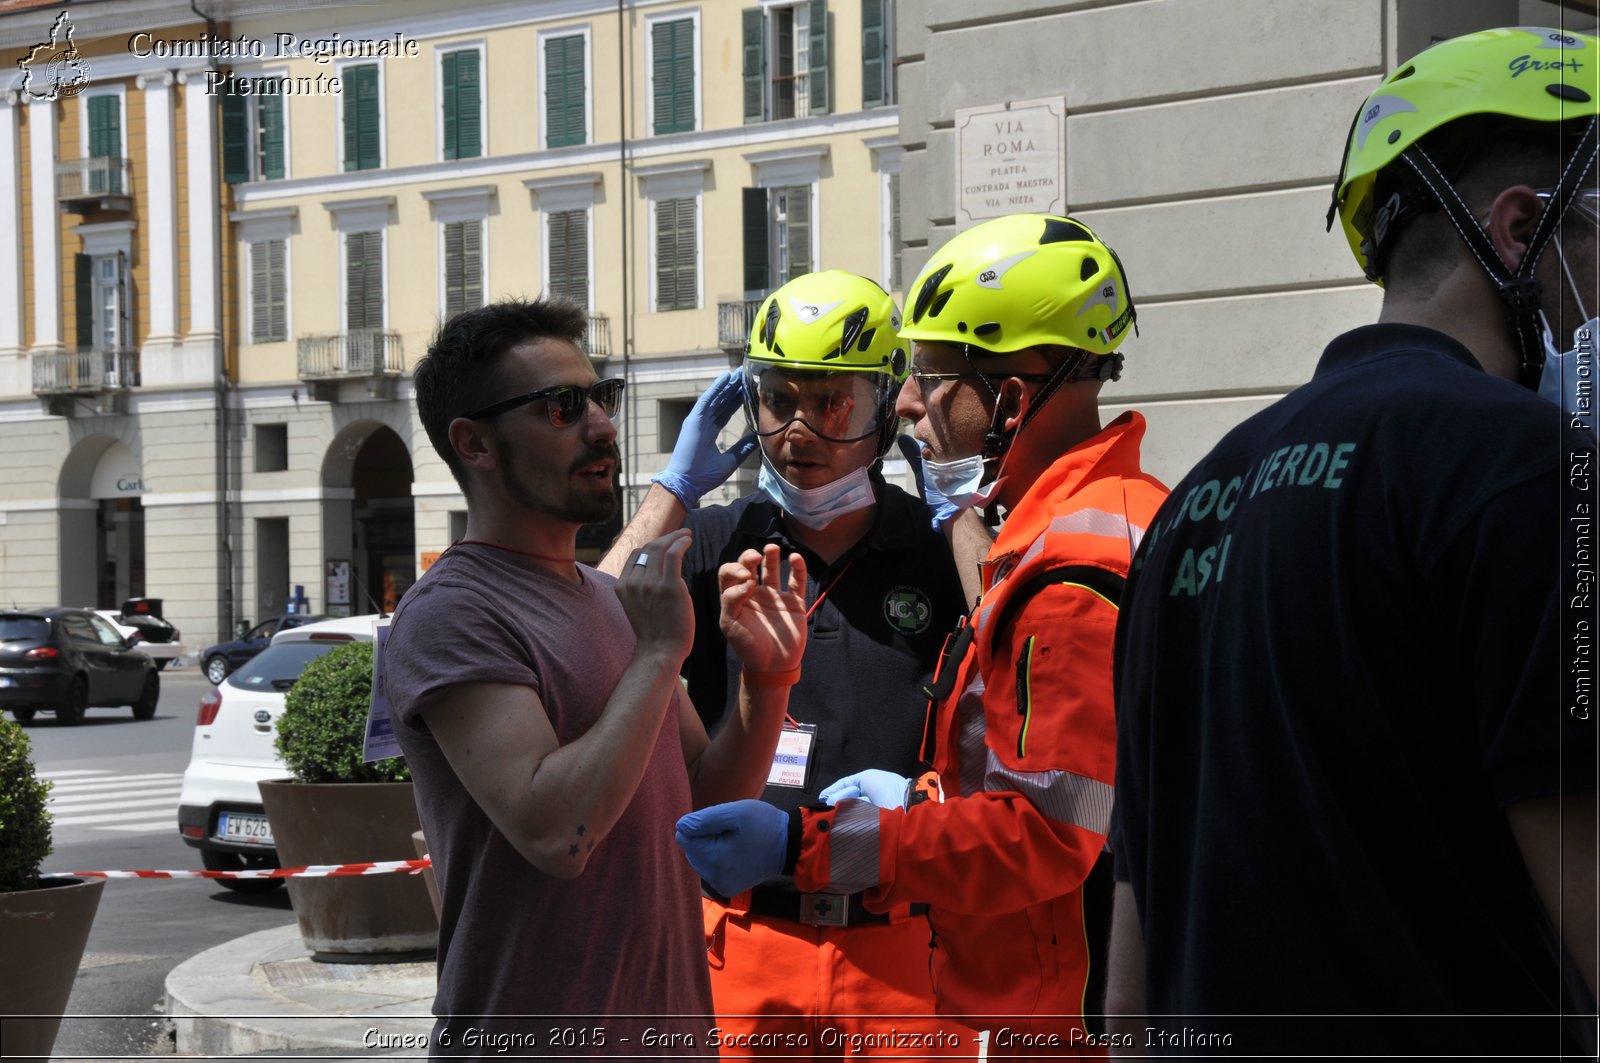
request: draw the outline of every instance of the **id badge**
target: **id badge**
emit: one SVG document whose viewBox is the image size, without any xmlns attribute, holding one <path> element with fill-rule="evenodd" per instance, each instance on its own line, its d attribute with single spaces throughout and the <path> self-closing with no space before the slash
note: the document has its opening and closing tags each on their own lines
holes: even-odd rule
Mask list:
<svg viewBox="0 0 1600 1063">
<path fill-rule="evenodd" d="M 780 734 L 772 764 L 766 782 L 768 786 L 804 788 L 808 782 L 817 727 L 813 724 L 785 724 Z"/>
</svg>

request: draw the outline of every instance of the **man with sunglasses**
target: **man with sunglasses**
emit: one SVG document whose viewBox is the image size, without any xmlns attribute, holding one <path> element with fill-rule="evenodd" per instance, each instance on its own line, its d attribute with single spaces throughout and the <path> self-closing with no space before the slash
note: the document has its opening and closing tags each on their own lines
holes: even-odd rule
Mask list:
<svg viewBox="0 0 1600 1063">
<path fill-rule="evenodd" d="M 1114 723 L 1111 700 L 1111 642 L 1122 583 L 1138 540 L 1167 492 L 1138 466 L 1144 419 L 1131 411 L 1102 427 L 1098 405 L 1102 382 L 1116 379 L 1135 310 L 1120 261 L 1087 225 L 1065 216 L 1014 215 L 977 225 L 934 252 L 913 287 L 904 336 L 915 341 L 914 365 L 897 403 L 921 448 L 930 483 L 984 535 L 976 510 L 1005 511 L 982 568 L 982 595 L 971 621 L 950 640 L 930 693 L 937 703 L 928 743 L 938 786 L 911 787 L 904 772 L 882 763 L 838 780 L 822 792 L 827 804 L 788 810 L 750 799 L 699 811 L 679 821 L 678 838 L 698 871 L 720 891 L 738 890 L 769 875 L 790 874 L 801 889 L 864 894 L 869 911 L 927 904 L 932 937 L 930 965 L 939 1012 L 998 1037 L 993 1052 L 1071 1055 L 1105 1042 L 1081 1017 L 1099 1009 L 1103 949 L 1109 918 L 1110 868 L 1102 856 L 1110 821 Z"/>
<path fill-rule="evenodd" d="M 1143 542 L 1117 635 L 1117 878 L 1112 1000 L 1144 1038 L 1175 1051 L 1228 1038 L 1228 1052 L 1261 1057 L 1595 1057 L 1596 920 L 1595 495 L 1593 404 L 1561 414 L 1534 394 L 1549 355 L 1595 313 L 1597 226 L 1584 209 L 1595 193 L 1600 40 L 1556 29 L 1490 29 L 1437 44 L 1400 63 L 1355 112 L 1330 208 L 1365 274 L 1385 288 L 1378 321 L 1332 339 L 1307 383 L 1229 432 L 1175 490 Z"/>
<path fill-rule="evenodd" d="M 621 380 L 599 381 L 579 344 L 588 318 L 565 302 L 503 302 L 458 315 L 444 325 L 414 373 L 419 419 L 467 498 L 467 530 L 410 589 L 396 611 L 386 646 L 384 681 L 400 744 L 409 762 L 441 892 L 442 910 L 432 1055 L 480 1054 L 487 1045 L 525 1055 L 545 1051 L 552 1015 L 577 1024 L 585 1054 L 635 1054 L 652 1028 L 693 1056 L 710 1020 L 697 882 L 670 843 L 671 825 L 691 807 L 761 791 L 805 645 L 805 559 L 794 554 L 785 588 L 776 545 L 745 551 L 716 572 L 720 629 L 734 661 L 739 708 L 713 740 L 677 680 L 697 623 L 679 568 L 691 536 L 679 530 L 634 549 L 620 580 L 575 562 L 579 526 L 606 519 L 613 509 Z"/>
<path fill-rule="evenodd" d="M 825 271 L 794 278 L 757 306 L 743 364 L 713 385 L 690 416 L 673 458 L 608 559 L 619 563 L 627 548 L 683 521 L 694 536 L 684 567 L 701 632 L 684 668 L 689 690 L 713 734 L 733 710 L 737 662 L 709 625 L 717 607 L 716 571 L 730 559 L 772 542 L 807 559 L 810 638 L 778 752 L 767 773 L 765 798 L 785 810 L 817 802 L 824 785 L 873 765 L 916 776 L 927 707 L 919 688 L 931 678 L 942 641 L 964 609 L 950 550 L 923 502 L 882 479 L 879 462 L 897 434 L 894 404 L 908 365 L 898 309 L 879 284 L 845 271 Z M 707 950 L 718 1020 L 733 1052 L 796 1055 L 838 1055 L 822 1034 L 938 1034 L 926 968 L 927 925 L 909 905 L 873 912 L 847 891 L 802 891 L 783 879 L 704 900 Z M 760 451 L 759 490 L 729 505 L 694 508 L 700 494 L 729 475 L 747 449 L 716 450 L 715 433 L 742 405 Z"/>
</svg>

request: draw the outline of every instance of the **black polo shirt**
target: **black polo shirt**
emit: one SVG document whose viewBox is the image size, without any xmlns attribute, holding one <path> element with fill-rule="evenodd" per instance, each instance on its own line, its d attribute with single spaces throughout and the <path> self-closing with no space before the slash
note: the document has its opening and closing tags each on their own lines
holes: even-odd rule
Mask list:
<svg viewBox="0 0 1600 1063">
<path fill-rule="evenodd" d="M 791 693 L 789 713 L 797 722 L 817 727 L 812 763 L 805 788 L 767 787 L 764 799 L 787 810 L 815 801 L 819 791 L 843 776 L 874 766 L 914 777 L 922 770 L 918 757 L 928 703 L 918 689 L 931 677 L 940 648 L 964 609 L 962 590 L 947 541 L 931 528 L 931 516 L 924 502 L 874 476 L 879 501 L 873 525 L 859 543 L 830 566 L 786 535 L 779 507 L 761 490 L 727 505 L 691 510 L 685 523 L 695 534 L 683 567 L 694 602 L 697 639 L 684 667 L 691 697 L 712 734 L 736 707 L 740 663 L 719 632 L 720 596 L 717 581 L 718 567 L 770 542 L 806 558 L 808 573 L 807 606 L 826 594 L 811 616 L 801 678 Z"/>
<path fill-rule="evenodd" d="M 1463 1054 L 1552 1051 L 1560 1043 L 1561 955 L 1503 813 L 1519 801 L 1595 789 L 1596 729 L 1568 666 L 1593 667 L 1593 439 L 1567 429 L 1560 411 L 1528 390 L 1484 373 L 1462 345 L 1431 329 L 1374 325 L 1345 334 L 1327 348 L 1310 382 L 1230 432 L 1174 491 L 1145 536 L 1127 592 L 1116 641 L 1118 871 L 1138 895 L 1146 949 L 1147 1012 L 1173 1036 L 1154 1047 L 1178 1054 Z M 1232 1044 L 1193 1039 L 1232 1033 Z"/>
</svg>

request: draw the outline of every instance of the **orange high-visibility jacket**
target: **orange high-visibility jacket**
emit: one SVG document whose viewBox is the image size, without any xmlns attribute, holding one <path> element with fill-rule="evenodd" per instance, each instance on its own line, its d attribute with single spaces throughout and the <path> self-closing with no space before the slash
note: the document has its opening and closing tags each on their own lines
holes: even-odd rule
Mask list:
<svg viewBox="0 0 1600 1063">
<path fill-rule="evenodd" d="M 1168 490 L 1138 467 L 1144 419 L 1131 411 L 1054 462 L 1011 511 L 984 565 L 984 593 L 973 619 L 974 635 L 965 656 L 942 667 L 959 668 L 952 694 L 937 708 L 935 757 L 943 798 L 892 811 L 849 800 L 830 810 L 804 810 L 795 879 L 802 890 L 847 893 L 865 890 L 869 908 L 925 901 L 935 934 L 934 985 L 941 1014 L 1081 1015 L 1088 968 L 1080 888 L 1104 848 L 1111 815 L 1115 762 L 1111 656 L 1119 592 L 1137 545 Z"/>
</svg>

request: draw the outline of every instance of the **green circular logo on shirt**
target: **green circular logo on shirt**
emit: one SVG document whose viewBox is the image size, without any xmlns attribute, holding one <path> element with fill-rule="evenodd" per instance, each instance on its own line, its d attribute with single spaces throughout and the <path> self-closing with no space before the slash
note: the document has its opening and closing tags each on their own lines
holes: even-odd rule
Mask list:
<svg viewBox="0 0 1600 1063">
<path fill-rule="evenodd" d="M 928 628 L 931 619 L 932 609 L 930 600 L 921 590 L 914 587 L 902 586 L 893 589 L 886 596 L 884 602 L 884 613 L 889 624 L 898 631 L 910 635 L 919 634 Z"/>
</svg>

